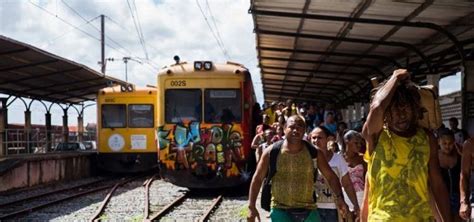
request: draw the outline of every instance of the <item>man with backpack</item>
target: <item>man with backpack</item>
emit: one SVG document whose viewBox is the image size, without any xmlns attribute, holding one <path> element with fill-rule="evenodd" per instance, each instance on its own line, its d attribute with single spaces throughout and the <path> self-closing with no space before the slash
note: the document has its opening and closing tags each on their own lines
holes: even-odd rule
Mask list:
<svg viewBox="0 0 474 222">
<path fill-rule="evenodd" d="M 314 183 L 316 174 L 315 163 L 320 172 L 327 178 L 329 184 L 336 196 L 336 204 L 342 215 L 346 214 L 348 210 L 347 206 L 344 202 L 340 183 L 337 177 L 329 166 L 323 154 L 303 139 L 304 134 L 306 127 L 305 121 L 299 115 L 293 115 L 288 118 L 284 129 L 285 139 L 272 145 L 264 151 L 252 180 L 249 193 L 249 221 L 255 221 L 255 218 L 260 218 L 256 205 L 256 201 L 259 191 L 266 176 L 271 180 L 271 193 L 272 199 L 270 217 L 272 221 L 320 221 L 319 215 L 314 197 Z M 266 175 L 270 170 L 272 175 Z"/>
</svg>

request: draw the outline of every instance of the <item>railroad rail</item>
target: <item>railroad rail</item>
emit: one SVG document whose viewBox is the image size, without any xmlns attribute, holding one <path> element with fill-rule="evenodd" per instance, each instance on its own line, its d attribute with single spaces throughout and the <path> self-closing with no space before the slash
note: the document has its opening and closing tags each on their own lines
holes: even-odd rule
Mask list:
<svg viewBox="0 0 474 222">
<path fill-rule="evenodd" d="M 177 208 L 183 204 L 186 200 L 191 199 L 192 195 L 191 192 L 187 192 L 182 195 L 178 197 L 173 201 L 164 207 L 157 213 L 151 217 L 149 218 L 145 218 L 144 222 L 145 221 L 152 221 L 159 220 L 163 218 Z M 210 216 L 223 200 L 223 196 L 219 195 L 218 197 L 214 198 L 211 205 L 203 210 L 203 214 L 200 217 L 198 221 L 202 222 L 207 221 L 208 221 Z"/>
<path fill-rule="evenodd" d="M 115 184 L 112 188 L 108 193 L 102 202 L 101 206 L 97 209 L 96 213 L 91 218 L 89 221 L 93 222 L 94 221 L 98 221 L 98 219 L 104 210 L 111 198 L 113 194 L 118 187 L 137 179 L 143 177 L 143 175 L 139 175 L 141 176 L 130 177 L 126 179 Z"/>
<path fill-rule="evenodd" d="M 171 211 L 173 208 L 177 206 L 187 198 L 189 194 L 188 191 L 181 196 L 175 199 L 174 201 L 167 205 L 160 211 L 149 219 L 150 220 L 146 219 L 148 221 L 152 221 L 161 219 L 164 215 Z"/>
<path fill-rule="evenodd" d="M 217 197 L 211 206 L 207 209 L 205 214 L 201 217 L 199 221 L 202 222 L 206 221 L 210 218 L 209 217 L 222 201 L 223 199 L 222 195 L 221 195 Z"/>
<path fill-rule="evenodd" d="M 98 181 L 93 182 L 77 186 L 70 188 L 61 189 L 37 195 L 28 197 L 2 204 L 2 206 L 7 206 L 6 204 L 11 204 L 7 207 L 11 208 L 9 209 L 14 208 L 11 211 L 5 210 L 6 213 L 0 215 L 0 220 L 3 220 L 21 215 L 25 213 L 29 213 L 37 210 L 60 203 L 64 201 L 76 198 L 112 187 L 114 185 L 105 185 L 79 192 L 49 201 L 32 206 L 29 206 L 25 208 L 17 204 L 30 200 L 38 199 L 39 197 L 43 197 L 49 195 L 59 194 L 76 189 L 79 189 L 96 184 Z M 6 208 L 2 207 L 3 211 Z M 15 208 L 20 208 L 16 210 Z"/>
</svg>

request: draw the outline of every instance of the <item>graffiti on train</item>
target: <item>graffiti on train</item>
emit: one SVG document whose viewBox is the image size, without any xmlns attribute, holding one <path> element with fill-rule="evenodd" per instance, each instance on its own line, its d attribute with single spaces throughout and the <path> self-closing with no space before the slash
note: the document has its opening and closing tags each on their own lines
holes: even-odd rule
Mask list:
<svg viewBox="0 0 474 222">
<path fill-rule="evenodd" d="M 157 131 L 158 141 L 160 152 L 160 160 L 165 164 L 166 168 L 176 170 L 191 170 L 195 175 L 209 176 L 213 175 L 227 177 L 239 175 L 239 170 L 244 159 L 242 149 L 242 136 L 240 127 L 232 124 L 214 125 L 203 126 L 198 122 L 191 122 L 187 124 L 178 124 L 170 126 L 173 129 L 167 129 L 163 126 L 159 127 Z"/>
</svg>

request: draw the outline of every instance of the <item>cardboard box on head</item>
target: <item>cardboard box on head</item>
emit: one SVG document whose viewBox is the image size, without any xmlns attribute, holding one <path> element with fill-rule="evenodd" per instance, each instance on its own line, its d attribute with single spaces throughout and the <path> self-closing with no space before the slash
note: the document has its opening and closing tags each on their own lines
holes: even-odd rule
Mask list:
<svg viewBox="0 0 474 222">
<path fill-rule="evenodd" d="M 427 85 L 423 86 L 418 86 L 421 101 L 421 105 L 423 109 L 422 118 L 418 122 L 419 125 L 425 128 L 433 129 L 437 129 L 441 126 L 442 122 L 441 113 L 437 91 L 438 91 L 436 87 L 432 85 Z"/>
<path fill-rule="evenodd" d="M 407 84 L 413 84 L 418 90 L 420 97 L 421 106 L 422 110 L 421 117 L 418 121 L 419 126 L 430 129 L 437 129 L 441 126 L 442 122 L 441 113 L 441 109 L 439 104 L 438 93 L 436 86 L 430 85 L 419 86 L 411 82 Z M 379 84 L 377 77 L 371 78 L 371 84 L 375 89 Z"/>
</svg>

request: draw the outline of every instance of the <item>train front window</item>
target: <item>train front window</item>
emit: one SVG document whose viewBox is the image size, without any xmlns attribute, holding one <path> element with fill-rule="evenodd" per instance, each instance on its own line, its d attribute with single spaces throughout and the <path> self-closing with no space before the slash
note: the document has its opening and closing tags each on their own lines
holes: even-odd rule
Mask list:
<svg viewBox="0 0 474 222">
<path fill-rule="evenodd" d="M 201 121 L 201 113 L 202 108 L 201 99 L 201 89 L 168 89 L 165 93 L 165 121 L 168 123 L 181 123 L 187 121 Z"/>
<path fill-rule="evenodd" d="M 205 91 L 205 121 L 211 123 L 225 123 L 240 122 L 242 116 L 241 95 L 241 91 L 238 89 L 227 90 L 221 89 L 209 89 Z"/>
<path fill-rule="evenodd" d="M 126 127 L 126 105 L 122 104 L 109 104 L 105 105 L 102 105 L 101 113 L 102 121 L 102 127 L 105 128 L 122 128 Z"/>
<path fill-rule="evenodd" d="M 129 106 L 128 104 L 129 122 L 129 127 L 134 128 L 153 128 L 154 124 L 153 105 L 149 104 L 130 104 Z"/>
</svg>

